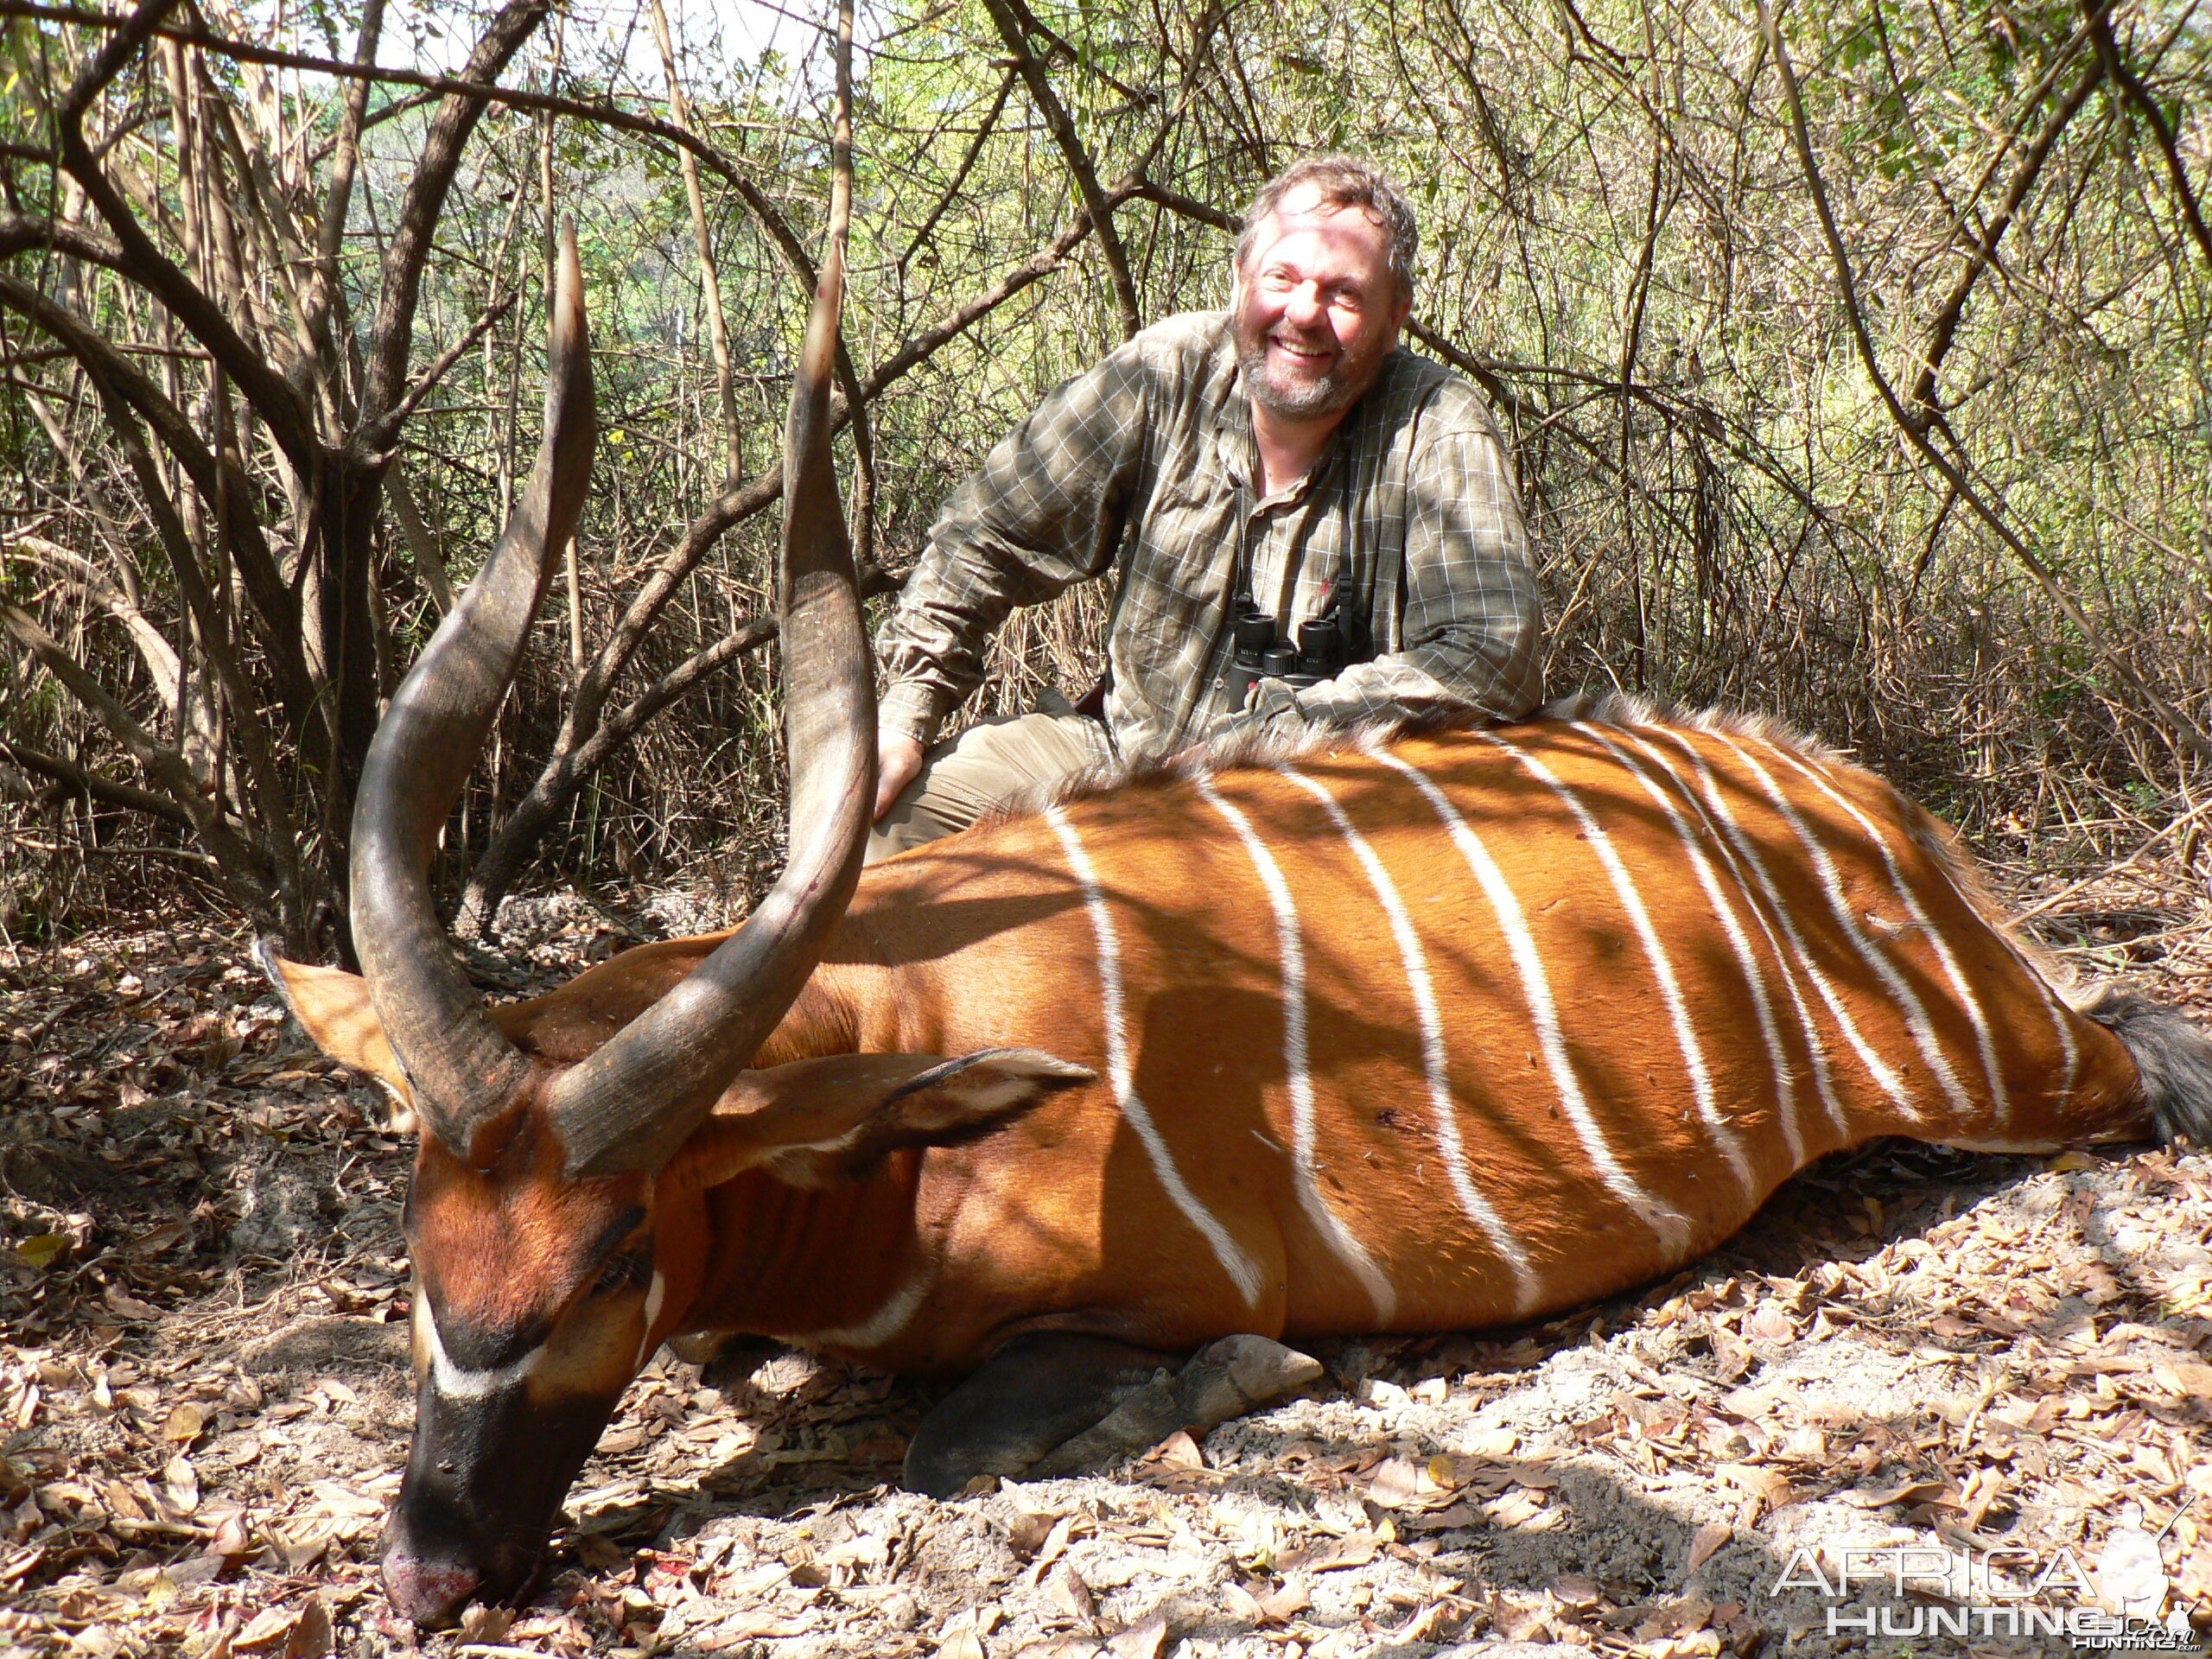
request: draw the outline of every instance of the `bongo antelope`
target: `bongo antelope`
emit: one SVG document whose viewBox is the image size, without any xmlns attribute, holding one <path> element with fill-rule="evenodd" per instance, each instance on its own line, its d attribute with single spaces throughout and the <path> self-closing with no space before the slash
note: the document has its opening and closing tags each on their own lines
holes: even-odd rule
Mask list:
<svg viewBox="0 0 2212 1659">
<path fill-rule="evenodd" d="M 354 840 L 353 931 L 365 976 L 264 958 L 302 1023 L 327 1052 L 381 1078 L 423 1125 L 405 1224 L 414 1265 L 418 1420 L 383 1563 L 394 1603 L 423 1624 L 527 1591 L 560 1500 L 628 1382 L 658 1343 L 684 1332 L 758 1332 L 899 1371 L 967 1375 L 917 1434 L 906 1476 L 927 1492 L 1038 1467 L 1162 1361 L 1224 1338 L 1446 1330 L 1528 1319 L 1663 1275 L 1729 1236 L 1808 1160 L 1880 1135 L 2012 1151 L 2204 1132 L 2212 1114 L 2212 1044 L 2178 1016 L 2127 996 L 2070 1005 L 2013 940 L 1944 829 L 1876 778 L 1756 722 L 1658 717 L 1619 702 L 1562 709 L 1518 727 L 1344 735 L 1301 752 L 1212 755 L 1072 792 L 859 874 L 874 760 L 870 667 L 830 469 L 826 384 L 842 279 L 832 242 L 793 397 L 782 603 L 793 826 L 789 868 L 735 932 L 635 949 L 544 996 L 489 1009 L 465 979 L 428 890 L 427 860 L 513 671 L 554 555 L 576 524 L 594 435 L 588 352 L 574 249 L 562 261 L 544 439 L 528 493 L 495 553 L 393 701 L 364 774 Z"/>
</svg>

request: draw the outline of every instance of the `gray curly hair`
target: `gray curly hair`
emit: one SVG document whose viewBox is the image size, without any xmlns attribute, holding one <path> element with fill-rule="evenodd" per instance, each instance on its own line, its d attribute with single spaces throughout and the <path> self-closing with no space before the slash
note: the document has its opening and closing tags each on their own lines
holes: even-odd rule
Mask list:
<svg viewBox="0 0 2212 1659">
<path fill-rule="evenodd" d="M 1387 231 L 1390 239 L 1389 267 L 1403 299 L 1411 300 L 1420 234 L 1414 208 L 1395 181 L 1365 158 L 1331 151 L 1301 157 L 1262 186 L 1246 212 L 1233 257 L 1236 268 L 1241 271 L 1256 245 L 1259 225 L 1287 194 L 1302 186 L 1313 186 L 1324 204 L 1335 208 L 1358 206 Z"/>
</svg>

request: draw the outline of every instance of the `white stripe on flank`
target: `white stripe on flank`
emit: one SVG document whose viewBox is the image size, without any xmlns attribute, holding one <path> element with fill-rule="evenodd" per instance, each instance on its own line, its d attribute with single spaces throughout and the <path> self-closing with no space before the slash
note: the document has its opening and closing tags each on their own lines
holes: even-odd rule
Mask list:
<svg viewBox="0 0 2212 1659">
<path fill-rule="evenodd" d="M 1753 1173 L 1740 1139 L 1719 1109 L 1713 1083 L 1674 969 L 1633 880 L 1608 835 L 1580 800 L 1540 759 L 1491 730 L 1477 732 L 1478 736 L 1510 754 L 1569 810 L 1607 874 L 1642 944 L 1667 1007 L 1700 1117 L 1734 1170 L 1747 1196 L 1753 1194 Z"/>
<path fill-rule="evenodd" d="M 430 1371 L 436 1393 L 442 1399 L 464 1401 L 479 1399 L 519 1386 L 526 1379 L 544 1351 L 542 1343 L 504 1367 L 477 1369 L 463 1368 L 452 1360 L 445 1349 L 428 1298 L 417 1290 L 415 1304 L 420 1313 L 420 1325 L 431 1357 Z"/>
<path fill-rule="evenodd" d="M 1885 836 L 1875 822 L 1831 784 L 1820 770 L 1781 744 L 1764 739 L 1763 746 L 1793 767 L 1856 822 L 1880 854 L 1888 876 L 1908 915 L 1929 940 L 1974 1032 L 1981 1066 L 1990 1090 L 1995 1122 L 2000 1128 L 2010 1121 L 2010 1103 L 1990 1026 L 1950 947 L 1911 889 Z"/>
<path fill-rule="evenodd" d="M 2039 992 L 2064 1058 L 2061 1080 L 2051 1098 L 2070 1098 L 2078 1078 L 2081 1055 L 2074 1022 L 2077 1016 L 2005 925 L 1983 917 L 1987 930 Z M 1936 861 L 1938 873 L 1959 901 L 1969 912 L 1981 918 L 1981 906 L 1939 861 Z M 2009 1112 L 2010 1103 L 2000 1084 L 1996 1086 L 2001 1122 Z"/>
<path fill-rule="evenodd" d="M 1471 1179 L 1449 1083 L 1440 1018 L 1424 954 L 1404 903 L 1373 851 L 1323 785 L 1285 766 L 1277 768 L 1284 777 L 1312 795 L 1322 806 L 1345 840 L 1376 893 L 1392 928 L 1414 1007 L 1427 1090 L 1446 1173 L 1462 1210 L 1478 1227 L 1513 1273 L 1516 1283 L 1516 1315 L 1522 1318 L 1536 1311 L 1542 1287 L 1522 1244 Z"/>
<path fill-rule="evenodd" d="M 1281 963 L 1285 1072 L 1294 1128 L 1293 1159 L 1300 1204 L 1313 1230 L 1332 1247 L 1369 1294 L 1380 1325 L 1387 1326 L 1395 1313 L 1395 1288 L 1321 1194 L 1313 1173 L 1314 1099 L 1307 1041 L 1307 995 L 1306 962 L 1300 923 L 1290 887 L 1280 868 L 1242 810 L 1220 795 L 1210 777 L 1201 773 L 1197 782 L 1200 796 L 1225 818 L 1242 842 L 1267 893 L 1275 919 Z"/>
<path fill-rule="evenodd" d="M 1923 1004 L 1901 972 L 1863 928 L 1843 889 L 1840 874 L 1829 853 L 1769 772 L 1730 734 L 1716 731 L 1715 737 L 1749 769 L 1776 810 L 1809 853 L 1831 912 L 1860 958 L 1872 969 L 1893 1000 L 1901 1006 L 1915 1044 L 1953 1109 L 1963 1119 L 1975 1116 L 1975 1105 L 1961 1084 L 1948 1057 L 1942 1049 Z"/>
<path fill-rule="evenodd" d="M 1124 992 L 1117 931 L 1097 876 L 1073 824 L 1058 804 L 1046 807 L 1043 815 L 1058 838 L 1083 893 L 1096 938 L 1109 1079 L 1120 1113 L 1140 1138 L 1158 1179 L 1179 1210 L 1208 1242 L 1216 1256 L 1250 1306 L 1256 1306 L 1264 1281 L 1262 1269 L 1189 1188 L 1134 1084 L 1127 1038 Z"/>
<path fill-rule="evenodd" d="M 1675 1260 L 1688 1249 L 1691 1228 L 1686 1217 L 1643 1191 L 1620 1165 L 1591 1113 L 1567 1051 L 1549 982 L 1519 902 L 1497 865 L 1457 810 L 1425 773 L 1375 741 L 1362 745 L 1370 754 L 1410 780 L 1437 812 L 1492 906 L 1515 963 L 1550 1076 L 1587 1156 L 1608 1189 L 1649 1226 Z M 1334 801 L 1311 785 L 1327 801 L 1332 815 L 1369 868 L 1380 892 L 1387 888 L 1387 877 Z M 1389 890 L 1385 904 L 1394 906 L 1393 923 L 1404 928 L 1404 941 L 1418 952 L 1409 921 L 1394 890 Z"/>
<path fill-rule="evenodd" d="M 2060 1082 L 2044 1098 L 2059 1100 L 2070 1099 L 2079 1077 L 2081 1053 L 2075 1022 L 2080 1017 L 2050 982 L 2039 966 L 2001 924 L 1989 923 L 1990 931 L 2012 957 L 2022 973 L 2037 987 L 2062 1049 L 2063 1065 Z M 1979 912 L 1975 901 L 1946 874 L 1945 878 L 1963 905 Z"/>
<path fill-rule="evenodd" d="M 1845 1037 L 1872 1077 L 1902 1114 L 1918 1122 L 1921 1115 L 1911 1103 L 1902 1080 L 1871 1046 L 1849 1015 L 1833 984 L 1814 963 L 1805 941 L 1750 836 L 1745 831 L 1719 788 L 1718 781 L 1702 753 L 1681 734 L 1663 726 L 1652 728 L 1681 750 L 1696 771 L 1705 799 L 1732 846 L 1764 893 L 1801 969 L 1806 973 Z M 1840 1130 L 1845 1120 L 1834 1096 L 1824 1090 L 1824 1098 Z"/>
<path fill-rule="evenodd" d="M 1637 781 L 1666 815 L 1718 919 L 1721 924 L 1750 993 L 1775 1086 L 1779 1117 L 1792 1171 L 1802 1166 L 1806 1160 L 1796 1080 L 1782 1042 L 1770 990 L 1750 942 L 1722 889 L 1712 862 L 1672 797 L 1637 762 L 1596 727 L 1586 721 L 1574 721 L 1571 728 L 1597 742 Z M 1758 907 L 1745 891 L 1743 899 L 1758 920 Z M 1795 998 L 1796 990 L 1784 969 L 1784 983 Z M 1778 962 L 1781 950 L 1770 936 Z M 1808 1023 L 1808 1038 L 1818 1046 Z M 1800 1001 L 1801 1020 L 1806 1014 Z"/>
<path fill-rule="evenodd" d="M 1845 1129 L 1846 1116 L 1836 1092 L 1827 1046 L 1800 988 L 1791 957 L 1767 916 L 1767 908 L 1781 909 L 1769 883 L 1764 889 L 1770 904 L 1763 905 L 1743 861 L 1712 811 L 1649 740 L 1623 728 L 1619 734 L 1637 747 L 1653 766 L 1675 787 L 1696 818 L 1709 842 L 1719 850 L 1730 874 L 1774 957 L 1808 1047 L 1816 1095 L 1837 1130 Z"/>
<path fill-rule="evenodd" d="M 791 1340 L 804 1344 L 838 1347 L 865 1351 L 880 1346 L 902 1332 L 918 1312 L 931 1287 L 931 1275 L 925 1272 L 890 1295 L 873 1314 L 851 1325 L 795 1334 Z"/>
<path fill-rule="evenodd" d="M 2023 957 L 2023 966 L 2043 988 L 2047 1001 L 2053 1009 L 2053 1020 L 2063 1046 L 2065 1060 L 2064 1075 L 2056 1098 L 2070 1100 L 2079 1077 L 2080 1061 L 2079 1046 L 2071 1022 L 2075 1013 L 2043 979 L 2039 971 Z"/>
</svg>

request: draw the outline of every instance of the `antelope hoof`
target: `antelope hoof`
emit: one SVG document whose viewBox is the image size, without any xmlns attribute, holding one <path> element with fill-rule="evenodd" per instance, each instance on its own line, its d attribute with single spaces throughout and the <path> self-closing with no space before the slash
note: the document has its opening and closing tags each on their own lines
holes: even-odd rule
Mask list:
<svg viewBox="0 0 2212 1659">
<path fill-rule="evenodd" d="M 1118 1457 L 1141 1453 L 1180 1429 L 1196 1435 L 1306 1387 L 1323 1376 L 1324 1367 L 1312 1357 L 1258 1335 L 1240 1334 L 1221 1338 L 1201 1350 L 1173 1377 L 1160 1376 L 1130 1392 L 1097 1423 L 1046 1453 L 1026 1471 L 1027 1478 L 1050 1478 L 1102 1465 Z"/>
<path fill-rule="evenodd" d="M 947 1498 L 959 1495 L 977 1475 L 1021 1476 L 1053 1448 L 1092 1426 L 1167 1363 L 1169 1357 L 1109 1339 L 1063 1332 L 1039 1332 L 1011 1338 L 933 1409 L 918 1429 L 906 1458 L 901 1484 L 930 1497 Z"/>
<path fill-rule="evenodd" d="M 1180 1428 L 1199 1433 L 1302 1388 L 1323 1375 L 1319 1361 L 1265 1338 L 1243 1333 L 1214 1341 L 1172 1373 L 1160 1354 L 1098 1338 L 1044 1332 L 1008 1342 L 936 1408 L 918 1431 L 906 1458 L 903 1484 L 931 1497 L 956 1497 L 979 1474 L 1039 1480 L 1070 1474 L 1147 1450 Z"/>
</svg>

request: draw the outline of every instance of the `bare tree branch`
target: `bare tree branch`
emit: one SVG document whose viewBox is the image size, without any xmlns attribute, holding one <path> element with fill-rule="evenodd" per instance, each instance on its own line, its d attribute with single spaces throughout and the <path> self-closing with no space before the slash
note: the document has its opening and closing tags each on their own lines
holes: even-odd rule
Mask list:
<svg viewBox="0 0 2212 1659">
<path fill-rule="evenodd" d="M 923 246 L 944 213 L 957 200 L 1000 119 L 1019 73 L 1010 69 L 1001 79 L 991 103 L 979 124 L 972 139 L 951 179 L 899 257 L 898 264 L 902 274 L 915 253 Z"/>
<path fill-rule="evenodd" d="M 2161 106 L 2126 63 L 2109 26 L 2111 0 L 2090 0 L 2087 7 L 2090 29 L 2103 67 L 2144 116 L 2153 132 L 2188 227 L 2209 267 L 2212 267 L 2212 239 L 2171 128 Z"/>
<path fill-rule="evenodd" d="M 56 107 L 57 147 L 61 166 L 77 183 L 113 234 L 134 279 L 143 283 L 226 369 L 296 468 L 308 470 L 317 446 L 297 394 L 238 333 L 213 300 L 155 245 L 106 175 L 86 138 L 82 120 L 99 91 L 150 38 L 175 0 L 148 0 L 105 44 L 98 58 Z"/>
<path fill-rule="evenodd" d="M 1925 428 L 1914 423 L 1882 369 L 1866 322 L 1852 263 L 1834 218 L 1811 143 L 1801 91 L 1769 0 L 1758 0 L 1759 21 L 1783 89 L 1789 126 L 1834 270 L 1848 325 L 1864 370 L 1897 427 L 2061 609 L 2096 654 L 2159 717 L 2171 736 L 2202 760 L 2212 761 L 2212 740 L 2143 678 L 2090 619 L 2056 572 L 2022 538 L 1973 484 L 1963 457 L 1955 461 L 1931 441 Z"/>
<path fill-rule="evenodd" d="M 512 293 L 497 297 L 469 326 L 463 334 L 418 373 L 395 406 L 378 424 L 378 430 L 395 439 L 401 428 L 453 366 L 511 311 L 518 296 Z"/>
<path fill-rule="evenodd" d="M 82 226 L 56 219 L 0 210 L 0 257 L 35 251 L 52 251 L 127 274 L 128 268 L 119 244 Z"/>
<path fill-rule="evenodd" d="M 1038 109 L 1062 156 L 1098 237 L 1100 255 L 1107 266 L 1125 340 L 1133 337 L 1142 327 L 1142 312 L 1125 251 L 1113 223 L 1113 203 L 1100 184 L 1096 170 L 1067 111 L 1052 86 L 1047 73 L 1029 47 L 1022 25 L 1009 0 L 983 0 Z"/>
<path fill-rule="evenodd" d="M 756 651 L 778 636 L 778 620 L 772 614 L 751 620 L 656 678 L 633 701 L 607 717 L 584 741 L 572 749 L 558 750 L 501 827 L 500 834 L 471 874 L 461 912 L 470 925 L 482 931 L 520 872 L 524 862 L 558 820 L 578 787 L 640 732 L 653 718 L 739 658 Z M 863 599 L 897 590 L 899 582 L 873 565 L 861 573 L 861 594 Z"/>
<path fill-rule="evenodd" d="M 431 123 L 384 255 L 378 307 L 372 330 L 362 397 L 363 430 L 354 441 L 365 452 L 379 451 L 390 442 L 383 423 L 401 397 L 424 262 L 463 149 L 487 103 L 480 92 L 448 92 Z M 479 84 L 497 75 L 550 10 L 550 0 L 508 0 L 480 37 L 465 69 L 464 80 Z"/>
<path fill-rule="evenodd" d="M 195 835 L 217 860 L 235 897 L 253 911 L 262 911 L 262 897 L 272 886 L 248 844 L 196 789 L 180 753 L 159 743 L 95 677 L 20 607 L 0 601 L 0 627 L 15 638 L 32 659 L 52 674 L 131 755 L 162 782 L 172 802 L 189 818 Z"/>
<path fill-rule="evenodd" d="M 696 671 L 680 676 L 666 696 L 654 701 L 650 691 L 625 710 L 620 736 L 596 747 L 609 688 L 628 665 L 679 587 L 727 531 L 779 499 L 784 482 L 779 462 L 747 483 L 726 491 L 658 563 L 579 681 L 548 761 L 470 873 L 461 911 L 472 925 L 483 928 L 582 781 L 652 715 L 744 647 L 733 646 L 728 654 L 691 658 Z M 1093 228 L 1088 215 L 1079 213 L 1053 241 L 1006 273 L 992 287 L 905 342 L 859 385 L 862 397 L 870 400 L 1014 296 L 1059 267 Z M 1109 195 L 1116 203 L 1139 194 L 1136 182 L 1126 181 Z M 832 430 L 845 423 L 849 406 L 841 399 L 832 409 Z M 863 577 L 871 585 L 893 579 L 872 570 Z"/>
<path fill-rule="evenodd" d="M 47 777 L 74 794 L 84 796 L 126 810 L 140 812 L 191 831 L 194 827 L 191 816 L 168 798 L 94 772 L 65 759 L 15 741 L 0 738 L 0 758 L 26 771 Z"/>
<path fill-rule="evenodd" d="M 727 321 L 723 314 L 719 270 L 708 220 L 696 154 L 687 146 L 677 152 L 701 267 L 702 308 L 706 311 L 720 402 L 724 422 L 728 479 L 734 480 L 743 474 L 741 437 Z M 688 130 L 694 126 L 662 0 L 649 0 L 649 20 L 663 60 L 674 123 Z"/>
<path fill-rule="evenodd" d="M 1994 259 L 1999 244 L 2032 188 L 2057 139 L 2105 76 L 2105 66 L 2100 60 L 2045 122 L 2031 147 L 2014 168 L 1998 212 L 1978 238 L 1929 330 L 1927 346 L 1906 404 L 1911 417 L 1923 425 L 1942 417 L 1936 395 L 1936 378 L 1956 337 L 1956 332 L 1977 281 Z"/>
<path fill-rule="evenodd" d="M 329 349 L 329 320 L 339 293 L 338 260 L 351 207 L 353 185 L 358 165 L 370 82 L 365 76 L 349 83 L 332 155 L 330 181 L 325 193 L 306 311 L 306 325 L 328 361 L 336 362 L 337 355 Z M 353 62 L 359 69 L 373 69 L 381 34 L 385 0 L 365 0 Z"/>
<path fill-rule="evenodd" d="M 238 500 L 252 499 L 253 488 L 232 456 L 217 457 L 205 449 L 192 424 L 165 395 L 79 318 L 42 292 L 0 272 L 0 305 L 16 310 L 69 349 L 100 395 L 146 421 L 165 448 L 175 457 L 207 502 L 217 502 L 227 490 Z M 278 571 L 252 512 L 230 514 L 231 549 L 249 595 L 270 626 L 271 655 L 279 672 L 279 691 L 304 731 L 315 694 L 301 644 L 297 601 Z"/>
</svg>

